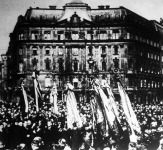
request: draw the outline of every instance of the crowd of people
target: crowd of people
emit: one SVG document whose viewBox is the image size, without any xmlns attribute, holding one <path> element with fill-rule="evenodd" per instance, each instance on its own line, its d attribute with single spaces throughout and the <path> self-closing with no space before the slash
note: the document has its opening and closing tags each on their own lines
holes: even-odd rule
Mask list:
<svg viewBox="0 0 163 150">
<path fill-rule="evenodd" d="M 120 126 L 122 129 L 121 135 L 117 137 L 112 135 L 111 131 L 107 134 L 102 133 L 101 130 L 102 126 L 97 124 L 95 129 L 94 127 L 92 110 L 89 98 L 87 99 L 83 99 L 83 101 L 78 102 L 78 107 L 79 113 L 83 123 L 83 127 L 78 128 L 75 122 L 72 129 L 67 129 L 67 122 L 66 118 L 67 114 L 66 105 L 64 100 L 59 100 L 57 102 L 59 114 L 54 114 L 52 110 L 52 104 L 47 101 L 43 101 L 42 105 L 39 110 L 39 112 L 36 111 L 34 101 L 31 101 L 28 113 L 24 113 L 19 102 L 13 102 L 7 103 L 3 101 L 0 102 L 0 149 L 10 149 L 8 150 L 17 149 L 27 149 L 34 150 L 38 149 L 53 150 L 59 150 L 63 149 L 68 150 L 92 150 L 90 149 L 101 150 L 107 149 L 114 150 L 126 150 L 131 149 L 136 150 L 154 150 L 161 149 L 161 141 L 163 129 L 163 106 L 161 103 L 156 105 L 135 104 L 137 103 L 132 104 L 134 110 L 136 114 L 138 120 L 141 127 L 142 134 L 137 135 L 138 139 L 135 143 L 130 141 L 128 126 L 125 120 L 121 106 L 119 102 L 116 101 L 119 112 L 119 117 L 121 122 Z"/>
</svg>

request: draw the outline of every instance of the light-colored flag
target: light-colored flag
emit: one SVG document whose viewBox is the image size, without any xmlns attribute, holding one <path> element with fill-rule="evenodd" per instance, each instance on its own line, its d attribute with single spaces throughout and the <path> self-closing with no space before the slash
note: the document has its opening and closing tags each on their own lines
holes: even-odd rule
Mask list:
<svg viewBox="0 0 163 150">
<path fill-rule="evenodd" d="M 106 87 L 107 92 L 109 96 L 109 102 L 113 110 L 118 122 L 120 123 L 119 114 L 119 113 L 115 100 L 113 93 L 109 85 L 106 83 L 107 86 Z"/>
<path fill-rule="evenodd" d="M 27 94 L 23 86 L 21 86 L 22 88 L 23 96 L 25 104 L 25 112 L 27 113 L 29 110 L 28 101 Z"/>
<path fill-rule="evenodd" d="M 38 113 L 39 109 L 39 101 L 38 103 L 39 96 L 41 99 L 42 95 L 41 97 L 40 87 L 41 89 L 39 82 L 37 81 L 35 72 L 34 71 L 32 77 L 33 75 L 34 88 L 35 98 L 36 106 L 36 110 Z"/>
<path fill-rule="evenodd" d="M 50 94 L 50 102 L 53 106 L 53 109 L 52 110 L 54 114 L 59 114 L 58 110 L 57 99 L 57 87 L 54 85 Z"/>
<path fill-rule="evenodd" d="M 73 124 L 76 123 L 77 127 L 80 128 L 82 127 L 82 121 L 80 117 L 79 112 L 77 108 L 77 102 L 74 94 L 73 91 L 68 89 L 67 93 L 65 97 L 66 101 L 67 113 L 67 128 L 69 129 L 73 129 Z"/>
<path fill-rule="evenodd" d="M 105 116 L 110 126 L 113 127 L 115 119 L 116 119 L 115 116 L 114 112 L 113 111 L 112 106 L 110 101 L 100 86 L 101 85 L 97 85 L 97 81 L 94 85 L 94 89 L 97 91 L 101 98 L 104 110 Z"/>
<path fill-rule="evenodd" d="M 127 94 L 119 82 L 118 83 L 118 87 L 121 98 L 121 101 L 124 112 L 127 120 L 130 126 L 131 130 L 133 133 L 134 134 L 133 130 L 134 131 L 135 131 L 141 134 L 141 129 L 136 116 L 134 111 L 131 105 L 131 103 Z"/>
</svg>

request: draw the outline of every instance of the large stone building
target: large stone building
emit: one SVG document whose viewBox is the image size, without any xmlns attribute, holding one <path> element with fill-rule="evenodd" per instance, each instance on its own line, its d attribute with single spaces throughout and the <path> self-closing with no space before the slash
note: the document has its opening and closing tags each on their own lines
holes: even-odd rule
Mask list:
<svg viewBox="0 0 163 150">
<path fill-rule="evenodd" d="M 57 84 L 59 94 L 57 98 L 62 98 L 65 83 L 69 80 L 74 84 L 76 93 L 82 94 L 81 93 L 83 85 L 87 91 L 91 90 L 91 81 L 93 76 L 98 76 L 101 80 L 104 74 L 118 98 L 117 85 L 114 76 L 115 72 L 120 74 L 123 83 L 127 90 L 132 101 L 136 101 L 144 103 L 156 102 L 161 99 L 161 93 L 160 91 L 163 86 L 163 70 L 161 67 L 161 62 L 163 62 L 163 56 L 161 48 L 161 36 L 156 27 L 161 26 L 162 28 L 162 25 L 153 21 L 150 21 L 123 7 L 115 8 L 110 8 L 110 6 L 100 6 L 96 9 L 91 9 L 91 7 L 79 0 L 75 0 L 70 3 L 64 4 L 63 9 L 59 9 L 55 6 L 51 6 L 48 8 L 29 8 L 24 16 L 19 16 L 18 20 L 13 32 L 10 35 L 10 44 L 7 52 L 8 60 L 8 86 L 14 87 L 23 76 L 26 87 L 30 87 L 32 80 L 31 76 L 32 72 L 36 70 L 40 72 L 39 79 L 43 88 L 52 87 L 54 79 Z"/>
</svg>

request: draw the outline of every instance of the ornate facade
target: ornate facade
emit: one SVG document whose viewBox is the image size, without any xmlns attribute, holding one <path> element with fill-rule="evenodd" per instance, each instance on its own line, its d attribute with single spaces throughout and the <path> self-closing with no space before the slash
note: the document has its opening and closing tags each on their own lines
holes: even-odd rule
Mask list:
<svg viewBox="0 0 163 150">
<path fill-rule="evenodd" d="M 31 73 L 36 70 L 39 71 L 39 80 L 43 88 L 52 87 L 54 79 L 58 88 L 59 96 L 61 99 L 65 83 L 69 80 L 75 85 L 75 91 L 80 93 L 83 86 L 89 91 L 91 88 L 92 77 L 96 75 L 102 80 L 104 74 L 113 89 L 114 93 L 118 95 L 116 82 L 114 78 L 114 72 L 119 73 L 132 101 L 136 101 L 144 103 L 157 102 L 161 97 L 159 92 L 163 84 L 162 77 L 163 71 L 161 68 L 162 55 L 161 48 L 161 37 L 154 24 L 154 23 L 146 19 L 123 7 L 115 8 L 111 8 L 108 6 L 100 6 L 96 9 L 91 9 L 91 7 L 84 3 L 76 0 L 66 4 L 62 9 L 57 9 L 55 5 L 45 9 L 41 8 L 29 8 L 24 16 L 19 16 L 14 30 L 9 37 L 11 38 L 9 48 L 7 52 L 8 58 L 8 86 L 14 86 L 18 83 L 19 79 L 23 77 L 27 87 L 31 85 Z"/>
</svg>

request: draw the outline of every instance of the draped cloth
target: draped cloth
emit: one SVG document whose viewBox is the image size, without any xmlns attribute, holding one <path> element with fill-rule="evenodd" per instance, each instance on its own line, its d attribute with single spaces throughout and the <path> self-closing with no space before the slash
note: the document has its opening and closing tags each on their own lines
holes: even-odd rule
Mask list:
<svg viewBox="0 0 163 150">
<path fill-rule="evenodd" d="M 72 90 L 72 85 L 69 86 L 68 84 L 68 89 L 66 94 L 65 96 L 67 111 L 67 128 L 69 129 L 73 129 L 74 125 L 73 127 L 73 124 L 76 123 L 76 126 L 79 128 L 83 127 L 82 126 L 82 121 L 80 117 L 78 108 L 77 107 L 77 102 L 73 91 Z"/>
<path fill-rule="evenodd" d="M 100 101 L 98 101 L 102 104 L 97 106 L 100 106 L 103 114 L 103 118 L 104 118 L 103 124 L 105 124 L 105 128 L 106 132 L 105 130 L 106 134 L 108 132 L 109 134 L 109 129 L 111 129 L 114 133 L 115 131 L 118 136 L 119 134 L 119 128 L 117 122 L 117 121 L 120 122 L 119 119 L 118 114 L 119 116 L 118 111 L 115 101 L 113 94 L 108 84 L 107 87 L 102 87 L 98 81 L 99 80 L 95 80 L 93 84 L 93 86 L 95 90 L 99 96 L 100 97 Z M 106 92 L 104 92 L 104 90 L 107 91 L 107 95 Z"/>
<path fill-rule="evenodd" d="M 27 94 L 25 90 L 23 85 L 21 86 L 24 100 L 25 106 L 25 111 L 27 114 L 29 110 L 28 97 L 27 99 Z"/>
<path fill-rule="evenodd" d="M 53 106 L 52 111 L 54 114 L 59 114 L 58 110 L 57 99 L 57 89 L 56 85 L 54 85 L 50 94 L 50 102 Z"/>
<path fill-rule="evenodd" d="M 39 106 L 41 102 L 42 97 L 41 92 L 41 87 L 37 79 L 36 74 L 34 71 L 32 77 L 33 77 L 34 89 L 34 96 L 36 108 L 36 111 L 39 112 L 39 107 L 41 106 Z"/>
<path fill-rule="evenodd" d="M 135 113 L 133 109 L 129 98 L 127 94 L 119 82 L 118 83 L 118 88 L 120 95 L 121 99 L 122 107 L 128 123 L 131 129 L 133 135 L 134 134 L 135 134 L 134 130 L 135 131 L 140 134 L 141 134 L 141 129 L 139 124 Z"/>
</svg>

